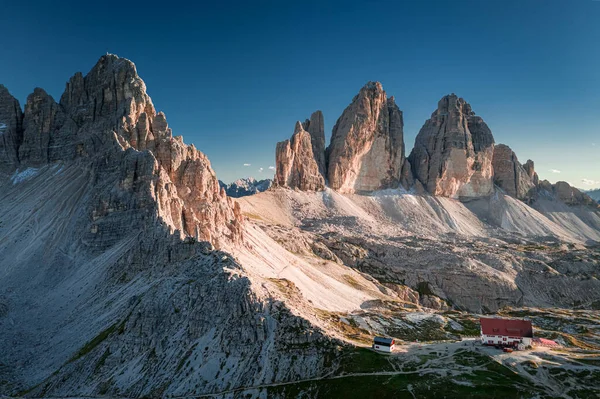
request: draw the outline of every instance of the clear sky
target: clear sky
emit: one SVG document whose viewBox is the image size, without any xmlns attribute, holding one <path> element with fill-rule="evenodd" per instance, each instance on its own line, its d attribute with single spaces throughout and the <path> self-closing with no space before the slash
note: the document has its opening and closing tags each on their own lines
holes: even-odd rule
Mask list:
<svg viewBox="0 0 600 399">
<path fill-rule="evenodd" d="M 108 51 L 133 60 L 158 110 L 164 111 L 175 135 L 183 135 L 186 143 L 193 143 L 209 156 L 219 178 L 227 182 L 244 176 L 271 177 L 276 142 L 291 137 L 296 120 L 305 120 L 315 109 L 323 110 L 327 137 L 338 117 L 361 87 L 369 80 L 379 80 L 389 95 L 394 95 L 404 114 L 407 153 L 412 148 L 416 134 L 443 95 L 453 92 L 466 99 L 491 128 L 497 142 L 510 145 L 522 162 L 533 158 L 540 177 L 551 181 L 564 180 L 584 189 L 600 186 L 600 0 L 527 0 L 293 1 L 254 1 L 185 4 L 172 1 L 159 3 L 122 1 L 82 2 L 15 1 L 3 3 L 0 15 L 0 81 L 23 103 L 35 86 L 43 87 L 58 100 L 69 77 L 77 71 L 88 72 L 100 56 Z"/>
</svg>

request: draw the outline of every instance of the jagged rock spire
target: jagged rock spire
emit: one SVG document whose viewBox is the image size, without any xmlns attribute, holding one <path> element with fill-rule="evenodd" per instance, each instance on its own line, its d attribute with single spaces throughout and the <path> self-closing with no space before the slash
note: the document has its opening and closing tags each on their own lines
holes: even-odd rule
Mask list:
<svg viewBox="0 0 600 399">
<path fill-rule="evenodd" d="M 415 176 L 431 194 L 456 198 L 470 198 L 490 195 L 493 190 L 493 170 L 492 163 L 494 144 L 494 139 L 490 130 L 481 117 L 475 115 L 468 103 L 454 94 L 443 97 L 439 102 L 437 110 L 433 112 L 431 118 L 427 120 L 416 137 L 415 145 L 409 157 Z"/>
<path fill-rule="evenodd" d="M 337 121 L 332 133 L 331 143 L 327 150 L 328 159 L 327 168 L 327 174 L 330 187 L 341 192 L 354 192 L 371 191 L 398 186 L 404 159 L 403 124 L 402 113 L 396 105 L 393 97 L 388 98 L 380 82 L 368 82 L 359 92 Z"/>
<path fill-rule="evenodd" d="M 22 122 L 23 118 L 22 112 L 18 100 L 11 95 L 6 87 L 0 84 L 0 170 L 13 168 L 18 162 L 19 156 L 18 152 L 23 138 Z"/>
<path fill-rule="evenodd" d="M 521 165 L 515 153 L 507 146 L 503 144 L 499 144 L 494 147 L 493 159 L 494 179 L 494 183 L 503 189 L 509 195 L 519 199 L 528 201 L 534 199 L 536 193 L 534 179 L 534 171 L 530 176 L 529 172 L 533 171 L 533 162 L 528 160 L 528 171 Z"/>
<path fill-rule="evenodd" d="M 123 156 L 120 189 L 140 191 L 137 204 L 153 207 L 157 217 L 167 224 L 173 232 L 179 231 L 181 236 L 189 236 L 218 245 L 225 241 L 233 242 L 241 238 L 242 211 L 221 189 L 207 157 L 193 146 L 185 145 L 181 137 L 173 137 L 164 114 L 156 112 L 143 81 L 138 75 L 135 65 L 129 60 L 112 55 L 106 55 L 101 57 L 87 75 L 77 73 L 69 80 L 58 104 L 43 89 L 37 89 L 28 97 L 23 120 L 23 137 L 18 137 L 19 125 L 19 111 L 12 111 L 15 101 L 10 100 L 5 89 L 0 87 L 0 118 L 9 120 L 10 140 L 1 143 L 0 151 L 10 154 L 7 159 L 19 158 L 12 167 L 33 165 L 38 166 L 55 161 L 68 162 L 78 158 L 88 159 L 97 169 L 96 174 L 111 173 L 101 165 Z M 100 209 L 93 211 L 99 215 L 104 213 L 105 201 Z M 127 150 L 140 152 L 133 157 Z"/>
<path fill-rule="evenodd" d="M 318 166 L 319 171 L 324 178 L 326 177 L 326 166 L 325 153 L 326 145 L 324 129 L 324 120 L 322 112 L 319 110 L 313 113 L 310 118 L 303 123 L 303 128 L 310 134 L 312 146 L 313 154 Z"/>
<path fill-rule="evenodd" d="M 320 172 L 318 162 L 313 152 L 313 148 L 319 148 L 320 142 L 315 143 L 313 139 L 313 135 L 306 131 L 302 123 L 298 121 L 295 126 L 294 133 L 292 139 L 277 143 L 276 150 L 276 167 L 275 184 L 282 187 L 296 188 L 305 191 L 317 191 L 325 189 L 325 182 L 323 176 Z M 310 122 L 304 124 L 308 127 Z"/>
</svg>

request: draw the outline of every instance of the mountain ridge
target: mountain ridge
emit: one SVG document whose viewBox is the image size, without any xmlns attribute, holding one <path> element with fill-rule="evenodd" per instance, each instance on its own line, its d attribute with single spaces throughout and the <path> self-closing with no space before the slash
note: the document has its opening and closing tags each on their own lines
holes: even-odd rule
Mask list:
<svg viewBox="0 0 600 399">
<path fill-rule="evenodd" d="M 378 83 L 370 83 L 339 120 L 336 150 L 326 151 L 321 140 L 323 115 L 317 112 L 295 126 L 299 144 L 288 148 L 294 157 L 278 187 L 237 199 L 230 198 L 219 182 L 206 156 L 172 132 L 163 113 L 156 111 L 133 62 L 107 54 L 85 76 L 78 72 L 69 81 L 59 103 L 40 88 L 31 94 L 21 115 L 15 99 L 0 88 L 0 125 L 2 130 L 0 176 L 0 260 L 0 359 L 0 395 L 33 397 L 144 397 L 217 396 L 286 397 L 278 388 L 284 383 L 310 394 L 298 381 L 318 383 L 325 378 L 348 377 L 348 365 L 362 365 L 373 334 L 415 340 L 415 331 L 426 332 L 417 321 L 426 317 L 436 339 L 455 340 L 457 331 L 471 325 L 475 312 L 495 312 L 504 306 L 576 307 L 591 309 L 600 298 L 597 273 L 600 218 L 597 211 L 571 186 L 539 182 L 536 200 L 528 204 L 505 193 L 503 179 L 491 195 L 465 200 L 428 194 L 401 151 L 402 114 Z M 329 175 L 321 164 L 339 156 L 335 177 L 339 192 L 324 185 L 321 191 L 290 190 L 287 182 L 319 181 Z M 453 145 L 451 152 L 461 147 L 457 159 L 477 163 L 469 153 L 478 143 Z M 534 178 L 533 162 L 520 168 L 518 178 Z M 446 388 L 459 386 L 443 374 L 429 370 Z M 449 197 L 470 183 L 470 177 L 451 187 Z M 473 118 L 465 105 L 452 117 Z M 510 155 L 507 172 L 513 171 L 518 161 Z"/>
<path fill-rule="evenodd" d="M 595 202 L 584 193 L 565 182 L 550 183 L 546 180 L 540 181 L 531 159 L 522 165 L 513 151 L 504 144 L 496 144 L 491 130 L 480 116 L 476 115 L 470 104 L 453 93 L 445 96 L 438 102 L 438 106 L 416 136 L 414 146 L 408 158 L 404 155 L 403 116 L 396 104 L 393 96 L 388 98 L 380 82 L 368 82 L 351 101 L 334 126 L 329 146 L 323 150 L 322 133 L 317 140 L 306 133 L 302 146 L 289 147 L 304 130 L 298 121 L 292 139 L 276 144 L 276 185 L 304 191 L 322 191 L 326 186 L 343 193 L 366 193 L 402 187 L 415 192 L 460 199 L 466 201 L 493 195 L 498 188 L 515 198 L 531 203 L 537 199 L 539 190 L 554 192 L 567 204 L 579 204 L 597 207 Z M 325 151 L 325 173 L 315 168 Z M 321 122 L 324 116 L 318 111 Z M 318 148 L 316 155 L 312 149 Z"/>
</svg>

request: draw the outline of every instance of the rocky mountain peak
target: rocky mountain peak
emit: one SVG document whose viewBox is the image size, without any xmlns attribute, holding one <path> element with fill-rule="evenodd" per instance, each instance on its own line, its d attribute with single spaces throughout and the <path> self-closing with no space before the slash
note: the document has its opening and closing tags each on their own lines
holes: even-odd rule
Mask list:
<svg viewBox="0 0 600 399">
<path fill-rule="evenodd" d="M 171 232 L 178 231 L 182 238 L 186 236 L 220 245 L 226 241 L 235 241 L 241 238 L 241 212 L 235 210 L 233 203 L 220 188 L 218 181 L 207 157 L 194 147 L 186 145 L 181 137 L 174 138 L 163 113 L 157 113 L 146 91 L 146 85 L 138 75 L 135 65 L 129 60 L 112 55 L 104 55 L 87 74 L 77 73 L 69 80 L 58 104 L 42 89 L 37 89 L 28 97 L 21 130 L 19 123 L 20 109 L 7 95 L 7 91 L 0 89 L 0 117 L 11 129 L 5 140 L 0 142 L 0 150 L 10 154 L 11 167 L 40 166 L 55 162 L 71 162 L 78 158 L 92 167 L 98 175 L 106 177 L 110 170 L 107 165 L 111 163 L 121 164 L 112 166 L 120 171 L 120 189 L 137 196 L 137 200 L 124 204 L 113 204 L 113 207 L 138 207 L 142 204 L 169 226 Z M 93 214 L 108 216 L 107 205 L 119 196 L 101 199 Z M 104 234 L 97 223 L 93 229 L 98 236 Z"/>
<path fill-rule="evenodd" d="M 493 159 L 494 179 L 494 183 L 503 189 L 509 195 L 518 199 L 528 201 L 533 200 L 537 194 L 535 189 L 536 185 L 534 182 L 534 172 L 530 174 L 533 170 L 533 161 L 528 161 L 528 170 L 519 162 L 517 156 L 509 146 L 502 144 L 497 144 L 494 148 Z"/>
<path fill-rule="evenodd" d="M 319 168 L 318 160 L 312 148 L 319 148 L 320 142 L 314 143 L 312 135 L 306 131 L 302 123 L 297 121 L 291 139 L 277 143 L 276 150 L 276 171 L 274 184 L 278 186 L 292 188 L 307 191 L 318 191 L 325 189 L 325 180 Z M 311 122 L 309 121 L 304 124 L 310 129 Z"/>
<path fill-rule="evenodd" d="M 152 116 L 156 113 L 152 102 L 146 91 L 146 85 L 137 73 L 135 65 L 130 60 L 110 54 L 101 57 L 96 64 L 85 77 L 80 73 L 76 73 L 67 83 L 65 91 L 61 97 L 60 104 L 73 116 L 76 123 L 80 126 L 87 122 L 107 122 L 111 124 L 118 123 L 119 118 L 124 118 L 128 124 L 136 123 L 142 113 Z"/>
<path fill-rule="evenodd" d="M 253 195 L 268 190 L 274 182 L 270 179 L 257 180 L 253 177 L 239 179 L 229 184 L 219 181 L 220 186 L 224 189 L 227 195 L 231 197 L 236 198 Z"/>
<path fill-rule="evenodd" d="M 381 83 L 378 81 L 372 82 L 374 81 L 369 81 L 362 87 L 360 91 L 361 93 L 366 92 L 370 92 L 380 94 L 384 93 L 383 87 Z M 359 95 L 360 97 L 360 92 Z"/>
<path fill-rule="evenodd" d="M 467 102 L 453 93 L 442 98 L 438 103 L 437 110 L 433 112 L 431 118 L 425 122 L 416 138 L 414 148 L 409 157 L 415 176 L 431 194 L 457 198 L 471 198 L 489 195 L 493 192 L 493 171 L 492 162 L 494 146 L 494 139 L 490 130 L 481 117 L 477 116 Z"/>
<path fill-rule="evenodd" d="M 305 131 L 305 130 L 302 123 L 299 121 L 297 121 L 295 125 L 294 132 L 294 134 L 296 134 L 300 132 Z"/>
<path fill-rule="evenodd" d="M 460 115 L 469 116 L 475 115 L 469 103 L 468 103 L 462 98 L 453 93 L 443 96 L 438 103 L 438 108 L 436 112 L 433 113 L 439 116 L 459 117 Z"/>
<path fill-rule="evenodd" d="M 22 141 L 22 121 L 23 117 L 20 105 L 17 99 L 12 96 L 6 87 L 0 84 L 0 170 L 12 168 L 18 161 L 19 157 L 18 152 L 19 147 Z"/>
<path fill-rule="evenodd" d="M 303 123 L 303 128 L 311 135 L 311 139 L 313 154 L 318 165 L 319 171 L 324 178 L 326 175 L 326 163 L 325 154 L 326 144 L 324 128 L 324 118 L 322 112 L 319 110 L 313 113 L 310 118 Z"/>
<path fill-rule="evenodd" d="M 537 173 L 535 172 L 534 161 L 533 161 L 529 159 L 523 166 L 526 172 L 531 180 L 535 186 L 537 186 L 539 182 L 539 178 Z"/>
<path fill-rule="evenodd" d="M 568 205 L 575 206 L 579 205 L 590 206 L 596 209 L 600 207 L 597 202 L 588 195 L 587 194 L 572 186 L 567 182 L 563 181 L 559 181 L 554 184 L 550 183 L 548 180 L 539 181 L 538 189 L 542 190 L 554 195 L 556 199 Z"/>
<path fill-rule="evenodd" d="M 333 128 L 331 143 L 327 150 L 328 157 L 327 174 L 329 183 L 332 188 L 341 192 L 351 192 L 372 191 L 385 188 L 396 187 L 399 183 L 402 166 L 404 162 L 403 122 L 402 113 L 393 100 L 389 100 L 380 82 L 368 82 L 353 99 L 351 103 L 344 111 Z"/>
</svg>

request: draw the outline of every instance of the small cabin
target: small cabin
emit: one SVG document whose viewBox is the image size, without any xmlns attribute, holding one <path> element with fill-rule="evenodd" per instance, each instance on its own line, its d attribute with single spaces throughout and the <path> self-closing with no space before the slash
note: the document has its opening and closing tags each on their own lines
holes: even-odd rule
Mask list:
<svg viewBox="0 0 600 399">
<path fill-rule="evenodd" d="M 395 340 L 391 338 L 377 337 L 375 337 L 373 343 L 372 347 L 373 349 L 378 351 L 390 353 L 394 350 Z"/>
<path fill-rule="evenodd" d="M 481 330 L 481 340 L 482 344 L 487 345 L 517 346 L 520 344 L 527 346 L 532 344 L 533 332 L 531 321 L 527 320 L 495 318 L 480 318 Z"/>
</svg>

